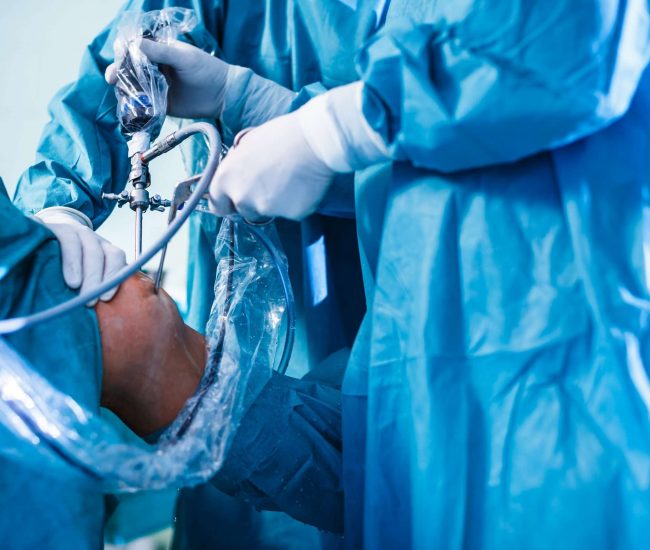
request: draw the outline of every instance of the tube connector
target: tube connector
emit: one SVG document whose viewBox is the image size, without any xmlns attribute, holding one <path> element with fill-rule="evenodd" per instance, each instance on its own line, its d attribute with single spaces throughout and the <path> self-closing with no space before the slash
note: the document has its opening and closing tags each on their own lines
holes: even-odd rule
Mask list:
<svg viewBox="0 0 650 550">
<path fill-rule="evenodd" d="M 135 188 L 148 188 L 151 184 L 149 169 L 147 163 L 143 159 L 143 154 L 137 153 L 131 157 L 131 169 L 128 178 L 128 182 Z"/>
<path fill-rule="evenodd" d="M 152 160 L 174 148 L 179 142 L 176 137 L 177 132 L 173 132 L 164 138 L 157 141 L 154 146 L 142 153 L 142 162 L 146 164 Z"/>
</svg>

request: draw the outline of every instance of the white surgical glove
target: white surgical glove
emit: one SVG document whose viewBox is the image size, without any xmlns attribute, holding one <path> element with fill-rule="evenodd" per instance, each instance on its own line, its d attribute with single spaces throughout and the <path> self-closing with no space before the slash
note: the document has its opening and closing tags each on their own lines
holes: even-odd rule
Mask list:
<svg viewBox="0 0 650 550">
<path fill-rule="evenodd" d="M 91 220 L 81 212 L 67 207 L 50 207 L 42 210 L 36 214 L 35 218 L 46 226 L 56 237 L 60 244 L 61 249 L 63 277 L 66 284 L 73 289 L 79 289 L 81 294 L 90 290 L 109 278 L 126 265 L 125 253 L 120 249 L 101 237 L 93 231 Z M 118 288 L 116 287 L 99 296 L 102 301 L 108 301 L 112 299 Z M 85 305 L 89 307 L 95 306 L 97 299 Z"/>
<path fill-rule="evenodd" d="M 296 94 L 292 91 L 257 75 L 249 69 L 229 64 L 194 46 L 178 41 L 162 43 L 144 39 L 139 48 L 151 61 L 160 65 L 169 82 L 168 105 L 168 115 L 186 118 L 208 118 L 221 119 L 236 133 L 244 125 L 249 126 L 261 124 L 274 117 L 289 111 L 290 105 Z M 117 68 L 115 64 L 110 64 L 106 71 L 105 76 L 108 83 L 114 86 L 117 81 Z"/>
<path fill-rule="evenodd" d="M 386 160 L 390 157 L 381 136 L 371 128 L 361 111 L 362 83 L 358 82 L 334 89 L 313 99 L 293 113 L 279 117 L 245 133 L 220 165 L 210 188 L 210 206 L 217 215 L 226 216 L 236 212 L 251 221 L 277 216 L 298 220 L 314 212 L 336 173 L 351 172 Z"/>
</svg>

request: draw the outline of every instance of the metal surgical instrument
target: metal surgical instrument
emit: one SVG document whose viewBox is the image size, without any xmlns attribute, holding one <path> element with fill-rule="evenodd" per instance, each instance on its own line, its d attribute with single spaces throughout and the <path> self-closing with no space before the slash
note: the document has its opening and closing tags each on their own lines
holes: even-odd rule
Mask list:
<svg viewBox="0 0 650 550">
<path fill-rule="evenodd" d="M 91 290 L 62 303 L 34 314 L 8 319 L 0 320 L 0 335 L 14 333 L 40 322 L 47 321 L 98 298 L 108 290 L 120 284 L 126 279 L 142 268 L 143 265 L 154 257 L 177 232 L 203 198 L 216 171 L 219 162 L 221 146 L 221 139 L 214 126 L 203 122 L 197 122 L 184 127 L 171 134 L 143 153 L 142 157 L 147 163 L 168 151 L 189 137 L 196 134 L 203 134 L 207 140 L 210 153 L 204 169 L 193 193 L 180 213 L 148 250 L 144 251 L 140 257 L 119 271 L 112 277 Z"/>
</svg>

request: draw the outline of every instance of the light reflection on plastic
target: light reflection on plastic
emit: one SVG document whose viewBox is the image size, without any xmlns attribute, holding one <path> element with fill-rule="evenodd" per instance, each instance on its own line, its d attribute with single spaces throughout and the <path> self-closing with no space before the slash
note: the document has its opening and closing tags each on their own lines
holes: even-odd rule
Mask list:
<svg viewBox="0 0 650 550">
<path fill-rule="evenodd" d="M 2 373 L 0 380 L 0 398 L 3 403 L 14 402 L 21 402 L 29 408 L 33 408 L 33 401 L 27 397 L 21 389 L 19 384 L 6 373 Z M 11 424 L 16 434 L 35 445 L 39 444 L 40 440 L 23 421 L 12 421 Z"/>
<path fill-rule="evenodd" d="M 643 242 L 644 264 L 645 278 L 646 290 L 650 293 L 650 207 L 644 206 L 642 210 L 642 238 Z M 644 188 L 644 201 L 647 201 L 647 190 Z"/>
<path fill-rule="evenodd" d="M 274 328 L 278 327 L 282 321 L 283 316 L 284 312 L 284 308 L 278 308 L 271 310 L 268 314 L 268 321 L 270 325 Z"/>
<path fill-rule="evenodd" d="M 650 383 L 646 372 L 644 366 L 639 347 L 639 343 L 636 337 L 632 334 L 627 333 L 624 335 L 627 354 L 627 362 L 631 379 L 645 405 L 649 418 L 650 416 Z"/>
<path fill-rule="evenodd" d="M 306 264 L 309 281 L 309 290 L 311 294 L 312 305 L 316 306 L 323 302 L 328 296 L 328 285 L 326 265 L 326 259 L 324 238 L 322 235 L 318 240 L 306 247 Z"/>
</svg>

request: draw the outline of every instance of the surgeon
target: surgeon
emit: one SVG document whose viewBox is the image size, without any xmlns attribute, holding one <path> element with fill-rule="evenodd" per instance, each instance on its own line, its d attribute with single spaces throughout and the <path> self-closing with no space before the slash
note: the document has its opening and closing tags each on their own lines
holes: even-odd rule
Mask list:
<svg viewBox="0 0 650 550">
<path fill-rule="evenodd" d="M 3 451 L 0 460 L 0 501 L 3 511 L 0 517 L 0 535 L 3 547 L 11 549 L 47 547 L 99 547 L 102 541 L 103 506 L 101 493 L 93 482 L 82 476 L 68 475 L 54 476 L 35 467 L 22 458 L 20 446 L 5 425 L 0 425 L 0 443 Z M 50 306 L 75 295 L 64 283 L 59 248 L 53 234 L 34 221 L 30 220 L 13 207 L 0 179 L 0 309 L 2 318 L 9 318 Z M 93 308 L 80 308 L 67 315 L 63 323 L 59 320 L 44 323 L 3 338 L 55 386 L 91 412 L 98 412 L 102 372 L 99 339 Z"/>
<path fill-rule="evenodd" d="M 345 545 L 352 547 L 643 547 L 650 508 L 648 329 L 647 237 L 648 187 L 648 6 L 642 2 L 594 0 L 558 3 L 387 1 L 238 3 L 237 8 L 198 4 L 207 28 L 214 31 L 221 47 L 220 60 L 184 45 L 142 43 L 145 54 L 169 68 L 171 115 L 218 118 L 233 134 L 251 127 L 219 169 L 210 192 L 216 213 L 238 212 L 252 220 L 275 216 L 304 220 L 301 227 L 314 229 L 312 211 L 324 228 L 323 213 L 336 196 L 349 197 L 352 188 L 367 309 L 346 370 L 343 385 L 343 482 L 345 494 Z M 61 201 L 82 208 L 111 183 L 110 174 L 70 178 L 71 185 L 46 170 L 31 169 L 22 182 L 18 201 L 32 211 Z M 350 240 L 353 234 L 306 241 L 305 266 L 328 284 L 321 288 L 308 276 L 312 300 L 343 270 L 329 245 Z M 88 96 L 80 91 L 95 85 L 111 54 L 101 50 L 106 37 L 94 43 L 83 81 L 64 92 L 67 106 Z M 83 103 L 50 134 L 60 136 L 79 113 L 89 114 L 106 138 L 112 129 L 106 103 L 93 108 Z M 45 136 L 47 154 L 99 155 L 93 135 L 81 153 L 75 146 L 52 150 L 53 138 Z M 72 192 L 82 186 L 81 200 Z"/>
</svg>

